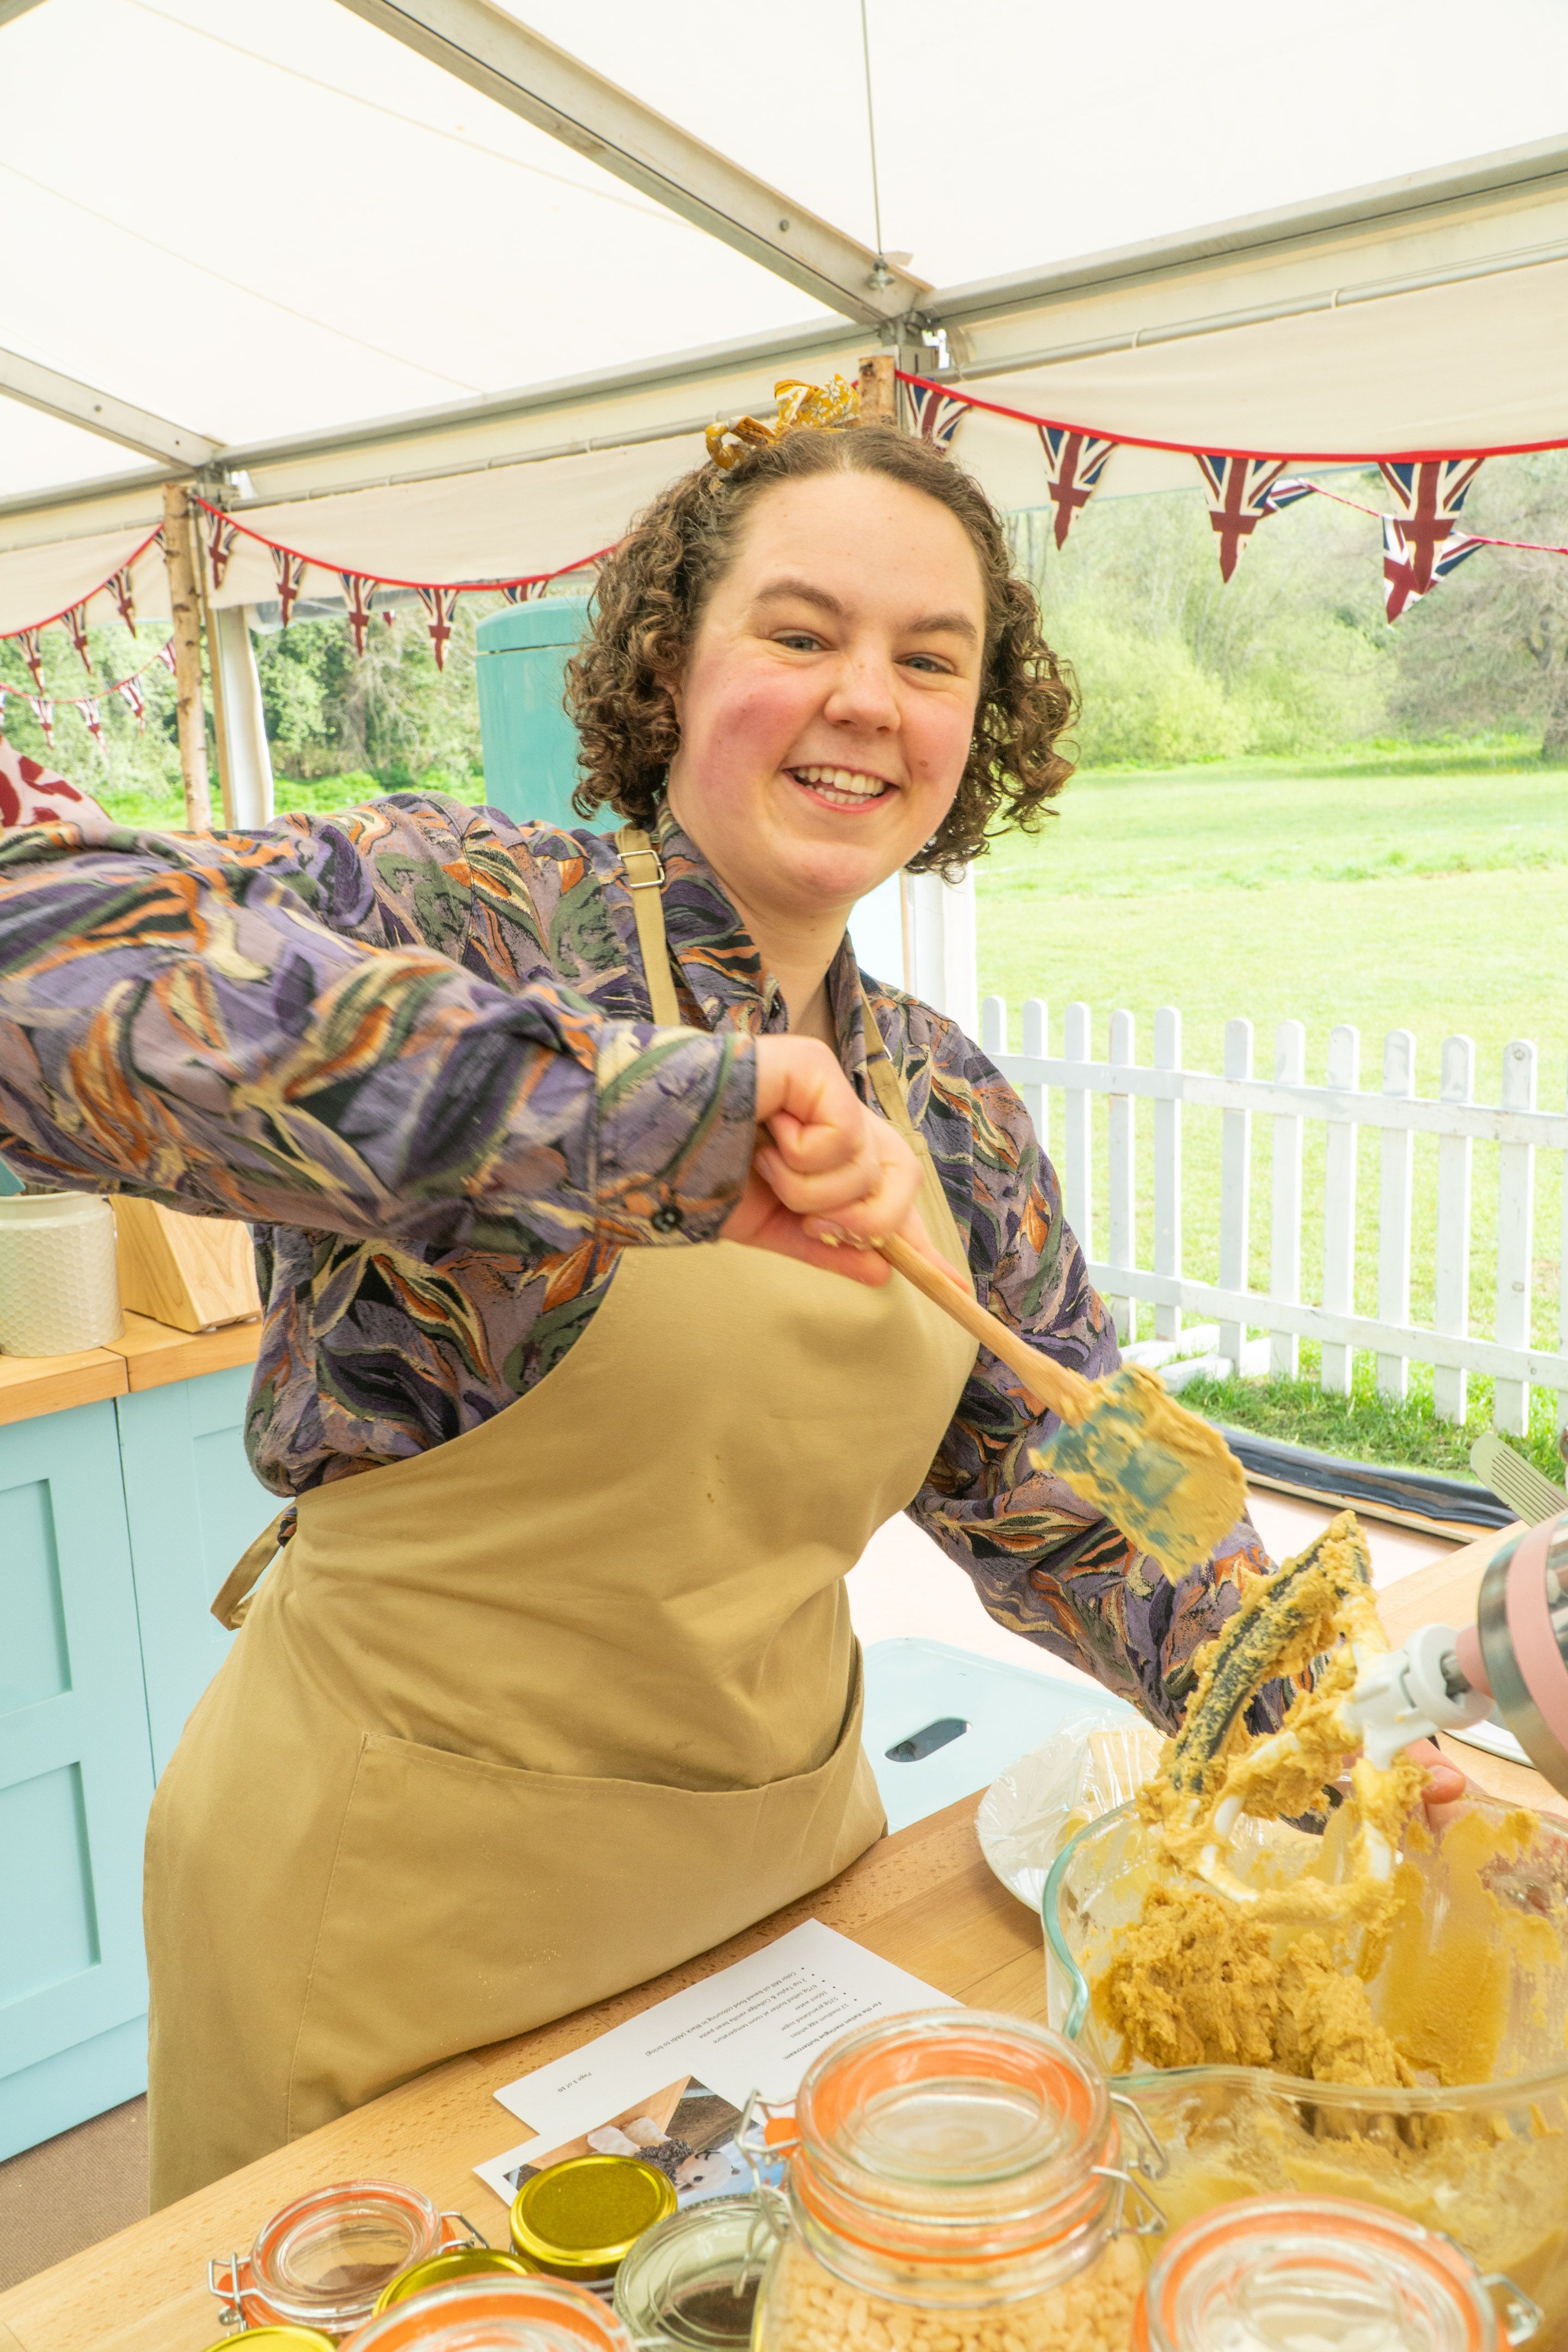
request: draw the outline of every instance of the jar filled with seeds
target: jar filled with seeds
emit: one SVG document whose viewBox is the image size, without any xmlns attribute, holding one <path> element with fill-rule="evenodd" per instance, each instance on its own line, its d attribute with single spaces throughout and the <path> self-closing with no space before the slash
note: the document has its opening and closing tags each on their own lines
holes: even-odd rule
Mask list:
<svg viewBox="0 0 1568 2352">
<path fill-rule="evenodd" d="M 789 2139 L 772 2123 L 769 2141 L 790 2150 L 785 2222 L 759 2296 L 755 2352 L 1126 2352 L 1144 2266 L 1135 2238 L 1163 2227 L 1163 2216 L 1122 2161 L 1121 2113 L 1102 2075 L 1058 2035 L 1025 2021 L 953 2007 L 881 2021 L 842 2038 L 816 2061 L 800 2087 Z M 1163 2168 L 1152 2142 L 1139 2151 L 1142 2170 Z"/>
<path fill-rule="evenodd" d="M 1455 2241 L 1380 2208 L 1349 2200 L 1289 2196 L 1245 2200 L 1215 2208 L 1171 2232 L 1154 2263 L 1133 2319 L 1134 2352 L 1502 2352 L 1528 2342 L 1541 2325 L 1542 2312 L 1516 2284 L 1500 2274 L 1484 2275 Z"/>
</svg>

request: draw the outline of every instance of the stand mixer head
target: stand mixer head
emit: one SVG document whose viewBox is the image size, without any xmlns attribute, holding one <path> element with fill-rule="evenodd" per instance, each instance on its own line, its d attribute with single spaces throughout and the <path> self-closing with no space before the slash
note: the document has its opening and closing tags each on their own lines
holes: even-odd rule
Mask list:
<svg viewBox="0 0 1568 2352">
<path fill-rule="evenodd" d="M 1373 1660 L 1359 1677 L 1342 1712 L 1360 1729 L 1368 1759 L 1381 1769 L 1410 1741 L 1473 1725 L 1490 1714 L 1494 1706 L 1540 1772 L 1560 1793 L 1568 1794 L 1568 1511 L 1506 1539 L 1487 1567 L 1480 1588 L 1476 1624 L 1459 1630 L 1435 1624 L 1419 1630 L 1403 1648 Z"/>
</svg>

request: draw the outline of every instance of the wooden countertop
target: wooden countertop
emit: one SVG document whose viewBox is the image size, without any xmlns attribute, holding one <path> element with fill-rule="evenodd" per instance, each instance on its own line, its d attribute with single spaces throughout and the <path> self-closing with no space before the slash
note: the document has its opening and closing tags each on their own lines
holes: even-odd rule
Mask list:
<svg viewBox="0 0 1568 2352">
<path fill-rule="evenodd" d="M 469 2168 L 524 2137 L 526 2127 L 496 2104 L 493 2091 L 528 2070 L 566 2053 L 641 2008 L 745 1955 L 812 1916 L 964 2002 L 1038 2019 L 1047 2013 L 1040 1929 L 1032 1913 L 993 1879 L 973 1840 L 972 1796 L 880 1843 L 830 1885 L 661 1979 L 517 2039 L 462 2056 L 0 2296 L 0 2352 L 197 2352 L 217 2336 L 216 2308 L 205 2285 L 207 2256 L 248 2245 L 261 2221 L 310 2187 L 367 2174 L 417 2185 L 443 2209 L 467 2210 L 493 2241 L 503 2235 L 503 2210 Z M 1386 1589 L 1380 1602 L 1396 1641 L 1422 1622 L 1461 1617 L 1498 1538 L 1491 1534 Z M 1477 1783 L 1507 1799 L 1568 1812 L 1536 1775 L 1456 1745 L 1450 1751 Z"/>
<path fill-rule="evenodd" d="M 193 1335 L 137 1314 L 126 1314 L 122 1337 L 105 1347 L 68 1355 L 31 1358 L 0 1353 L 0 1425 L 254 1361 L 258 1351 L 261 1328 L 259 1317 Z"/>
</svg>

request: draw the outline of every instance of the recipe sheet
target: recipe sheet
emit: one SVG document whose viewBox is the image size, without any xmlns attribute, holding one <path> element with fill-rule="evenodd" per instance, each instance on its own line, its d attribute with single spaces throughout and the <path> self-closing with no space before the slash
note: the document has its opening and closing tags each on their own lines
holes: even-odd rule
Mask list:
<svg viewBox="0 0 1568 2352">
<path fill-rule="evenodd" d="M 582 2047 L 499 2090 L 497 2099 L 529 2127 L 526 2138 L 474 2170 L 508 2204 L 530 2173 L 589 2150 L 640 2157 L 668 2174 L 681 2204 L 750 2188 L 751 2179 L 734 2145 L 734 2129 L 753 2089 L 776 2105 L 790 2102 L 814 2057 L 840 2034 L 878 2018 L 957 2002 L 817 1921 L 809 1920 L 750 1957 L 652 2006 Z"/>
</svg>

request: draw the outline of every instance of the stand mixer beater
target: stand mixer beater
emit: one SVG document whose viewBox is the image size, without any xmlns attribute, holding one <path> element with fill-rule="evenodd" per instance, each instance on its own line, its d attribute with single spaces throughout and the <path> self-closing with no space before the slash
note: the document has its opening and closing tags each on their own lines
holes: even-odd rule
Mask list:
<svg viewBox="0 0 1568 2352">
<path fill-rule="evenodd" d="M 1459 1630 L 1436 1624 L 1419 1629 L 1403 1647 L 1368 1662 L 1343 1706 L 1344 1717 L 1361 1732 L 1367 1757 L 1382 1769 L 1412 1740 L 1473 1726 L 1496 1710 L 1540 1772 L 1558 1792 L 1568 1795 L 1568 1511 L 1507 1538 L 1488 1565 L 1480 1586 L 1476 1623 Z"/>
</svg>

